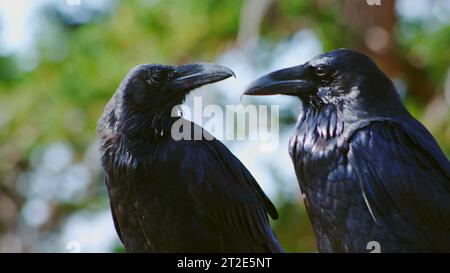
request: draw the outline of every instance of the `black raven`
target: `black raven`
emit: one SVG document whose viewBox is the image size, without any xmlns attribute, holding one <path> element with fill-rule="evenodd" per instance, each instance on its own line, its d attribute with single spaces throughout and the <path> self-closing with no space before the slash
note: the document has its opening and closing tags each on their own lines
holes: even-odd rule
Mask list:
<svg viewBox="0 0 450 273">
<path fill-rule="evenodd" d="M 405 108 L 392 82 L 368 56 L 349 49 L 339 49 L 318 56 L 305 64 L 272 72 L 254 81 L 243 94 L 254 95 L 284 94 L 298 97 L 302 102 L 303 107 L 289 144 L 289 150 L 308 213 L 314 229 L 319 251 L 324 252 L 366 252 L 374 247 L 383 252 L 450 252 L 450 163 L 430 133 Z"/>
<path fill-rule="evenodd" d="M 203 85 L 216 82 L 235 75 L 229 68 L 212 64 L 192 64 L 173 66 L 147 64 L 138 66 L 130 71 L 106 107 L 97 127 L 100 145 L 101 164 L 104 169 L 114 223 L 118 234 L 128 252 L 280 252 L 281 248 L 269 224 L 267 213 L 273 218 L 278 218 L 276 209 L 246 168 L 221 142 L 215 139 L 199 126 L 180 117 L 171 117 L 174 106 L 179 105 L 190 91 Z M 172 134 L 184 134 L 186 130 L 189 134 L 181 140 Z M 199 141 L 192 138 L 198 129 L 201 133 Z"/>
</svg>

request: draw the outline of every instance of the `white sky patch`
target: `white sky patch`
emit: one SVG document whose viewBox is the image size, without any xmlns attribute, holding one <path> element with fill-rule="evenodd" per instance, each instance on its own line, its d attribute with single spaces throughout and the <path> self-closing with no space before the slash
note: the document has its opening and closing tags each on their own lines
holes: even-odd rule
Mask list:
<svg viewBox="0 0 450 273">
<path fill-rule="evenodd" d="M 409 0 L 399 0 L 396 4 L 396 9 L 400 16 L 408 20 L 415 20 L 423 22 L 427 22 L 431 21 L 436 22 L 443 24 L 449 24 L 450 18 L 450 1 L 446 0 L 417 0 L 413 1 Z"/>
<path fill-rule="evenodd" d="M 35 30 L 35 26 L 34 22 L 37 10 L 44 2 L 48 2 L 48 0 L 0 0 L 0 54 L 5 55 L 16 53 L 25 53 L 33 44 L 33 34 Z"/>
<path fill-rule="evenodd" d="M 42 200 L 38 198 L 33 198 L 28 200 L 27 201 L 21 211 L 21 215 L 24 219 L 25 223 L 31 227 L 35 227 L 39 226 L 43 224 L 47 221 L 48 218 L 50 213 L 48 204 L 46 200 Z"/>
<path fill-rule="evenodd" d="M 91 13 L 83 11 L 84 7 L 90 10 L 105 10 L 114 6 L 116 0 L 79 0 L 80 5 L 69 5 L 66 0 L 0 0 L 0 55 L 5 55 L 16 54 L 20 57 L 31 58 L 32 63 L 36 63 L 35 48 L 35 36 L 42 25 L 40 17 L 44 14 L 40 13 L 41 8 L 47 5 L 53 5 L 67 16 L 79 21 L 85 21 L 91 18 L 84 18 Z M 36 65 L 29 64 L 30 68 L 35 68 Z M 30 70 L 25 67 L 26 70 Z"/>
</svg>

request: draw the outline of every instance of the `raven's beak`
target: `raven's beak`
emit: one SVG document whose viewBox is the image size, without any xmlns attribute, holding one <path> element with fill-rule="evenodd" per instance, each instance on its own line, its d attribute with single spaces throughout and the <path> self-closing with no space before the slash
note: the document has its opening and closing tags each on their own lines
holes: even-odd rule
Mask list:
<svg viewBox="0 0 450 273">
<path fill-rule="evenodd" d="M 303 65 L 297 66 L 283 69 L 272 72 L 253 81 L 246 89 L 243 95 L 272 95 L 277 94 L 294 95 L 310 90 L 313 85 L 311 81 L 305 79 L 305 70 Z"/>
<path fill-rule="evenodd" d="M 226 67 L 214 64 L 202 63 L 191 64 L 183 65 L 175 67 L 173 75 L 173 80 L 171 81 L 171 85 L 174 90 L 178 90 L 189 91 L 202 86 L 208 84 L 220 81 L 235 75 L 233 71 Z"/>
</svg>

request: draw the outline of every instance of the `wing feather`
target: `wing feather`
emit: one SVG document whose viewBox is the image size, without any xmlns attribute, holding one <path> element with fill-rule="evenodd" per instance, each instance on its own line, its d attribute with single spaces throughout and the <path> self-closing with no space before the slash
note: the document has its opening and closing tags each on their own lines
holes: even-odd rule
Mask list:
<svg viewBox="0 0 450 273">
<path fill-rule="evenodd" d="M 362 191 L 371 212 L 375 219 L 391 225 L 392 229 L 407 235 L 409 229 L 415 229 L 414 234 L 420 233 L 423 238 L 418 240 L 417 244 L 428 245 L 432 250 L 443 251 L 450 251 L 450 184 L 449 161 L 442 160 L 441 149 L 436 145 L 429 145 L 435 140 L 423 139 L 423 135 L 418 137 L 415 135 L 423 133 L 419 131 L 413 132 L 399 124 L 388 121 L 371 122 L 368 126 L 361 128 L 354 133 L 350 140 L 349 159 L 360 180 Z M 399 213 L 409 225 L 403 226 L 393 216 Z"/>
</svg>

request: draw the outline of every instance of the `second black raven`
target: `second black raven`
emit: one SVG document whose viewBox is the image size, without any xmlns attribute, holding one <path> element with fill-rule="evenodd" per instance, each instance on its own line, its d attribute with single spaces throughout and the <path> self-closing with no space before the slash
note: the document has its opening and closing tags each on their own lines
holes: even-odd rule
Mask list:
<svg viewBox="0 0 450 273">
<path fill-rule="evenodd" d="M 341 49 L 318 56 L 305 64 L 273 72 L 254 81 L 245 92 L 246 95 L 286 94 L 300 98 L 303 107 L 289 144 L 289 151 L 292 158 L 300 187 L 305 197 L 305 204 L 315 232 L 320 252 L 367 252 L 372 246 L 379 247 L 382 252 L 450 252 L 450 163 L 430 133 L 405 108 L 392 82 L 369 57 L 353 50 Z"/>
<path fill-rule="evenodd" d="M 104 168 L 113 217 L 117 232 L 128 252 L 277 252 L 282 251 L 269 224 L 267 213 L 274 218 L 278 217 L 276 209 L 246 168 L 222 143 L 203 132 L 202 128 L 180 117 L 172 117 L 173 107 L 181 103 L 190 91 L 203 85 L 219 81 L 234 75 L 229 68 L 211 64 L 192 64 L 176 66 L 150 64 L 138 66 L 130 71 L 106 107 L 97 127 L 100 144 L 101 163 Z"/>
</svg>

